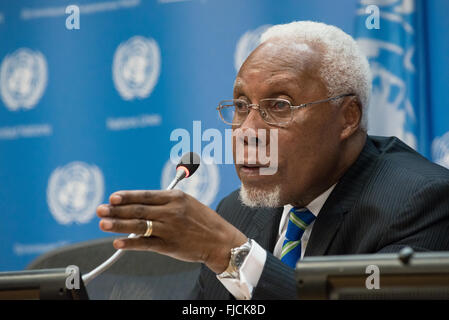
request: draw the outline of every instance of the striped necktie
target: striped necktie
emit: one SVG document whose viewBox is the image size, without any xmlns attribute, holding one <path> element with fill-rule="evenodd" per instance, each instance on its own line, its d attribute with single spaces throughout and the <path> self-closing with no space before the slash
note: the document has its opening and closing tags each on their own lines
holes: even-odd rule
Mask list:
<svg viewBox="0 0 449 320">
<path fill-rule="evenodd" d="M 298 211 L 302 209 L 294 207 L 290 210 L 290 214 L 287 228 L 286 237 L 283 244 L 281 256 L 281 261 L 295 269 L 297 261 L 301 258 L 301 239 L 306 228 L 314 221 L 316 217 L 308 210 L 302 211 Z"/>
</svg>

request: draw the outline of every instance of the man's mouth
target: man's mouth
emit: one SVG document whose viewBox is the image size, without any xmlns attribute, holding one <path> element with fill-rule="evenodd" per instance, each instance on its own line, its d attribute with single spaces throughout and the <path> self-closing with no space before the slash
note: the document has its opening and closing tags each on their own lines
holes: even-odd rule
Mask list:
<svg viewBox="0 0 449 320">
<path fill-rule="evenodd" d="M 242 174 L 247 175 L 259 175 L 259 171 L 261 168 L 265 168 L 269 167 L 269 165 L 253 164 L 243 164 L 239 166 L 239 170 Z"/>
</svg>

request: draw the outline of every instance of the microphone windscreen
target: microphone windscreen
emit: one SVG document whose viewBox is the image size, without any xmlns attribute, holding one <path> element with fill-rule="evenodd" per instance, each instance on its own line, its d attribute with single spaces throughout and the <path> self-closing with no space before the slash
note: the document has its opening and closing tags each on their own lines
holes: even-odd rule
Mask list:
<svg viewBox="0 0 449 320">
<path fill-rule="evenodd" d="M 180 161 L 176 167 L 177 169 L 180 167 L 184 167 L 188 172 L 189 173 L 185 176 L 188 177 L 194 174 L 194 173 L 198 168 L 200 164 L 200 156 L 194 152 L 190 152 L 183 155 Z"/>
</svg>

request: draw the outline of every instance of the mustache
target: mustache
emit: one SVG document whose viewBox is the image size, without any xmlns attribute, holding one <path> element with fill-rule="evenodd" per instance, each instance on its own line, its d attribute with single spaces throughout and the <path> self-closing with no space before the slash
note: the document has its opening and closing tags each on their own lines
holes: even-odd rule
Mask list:
<svg viewBox="0 0 449 320">
<path fill-rule="evenodd" d="M 277 172 L 279 159 L 278 150 L 278 129 L 258 129 L 257 132 L 252 128 L 244 129 L 238 128 L 233 131 L 233 140 L 234 161 L 236 165 L 241 165 L 258 167 L 267 174 L 273 174 Z"/>
</svg>

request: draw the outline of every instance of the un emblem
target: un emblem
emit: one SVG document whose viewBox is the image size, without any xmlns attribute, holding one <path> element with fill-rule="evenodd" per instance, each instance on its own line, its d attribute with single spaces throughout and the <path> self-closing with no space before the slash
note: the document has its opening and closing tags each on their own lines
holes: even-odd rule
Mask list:
<svg viewBox="0 0 449 320">
<path fill-rule="evenodd" d="M 26 110 L 34 107 L 42 96 L 46 87 L 48 74 L 47 73 L 47 63 L 42 53 L 25 48 L 20 48 L 13 53 L 5 57 L 0 68 L 0 94 L 5 105 L 9 110 L 14 111 L 18 110 L 22 108 Z"/>
<path fill-rule="evenodd" d="M 195 198 L 199 201 L 208 206 L 212 204 L 218 192 L 219 182 L 219 178 L 218 167 L 210 160 L 210 164 L 203 161 L 194 175 L 181 181 L 175 188 L 179 189 Z M 162 189 L 166 189 L 176 174 L 176 164 L 172 163 L 169 159 L 165 165 L 162 172 L 161 187 Z"/>
<path fill-rule="evenodd" d="M 260 36 L 272 25 L 262 25 L 256 29 L 248 31 L 242 35 L 238 41 L 235 52 L 234 57 L 234 65 L 237 72 L 238 72 L 241 66 L 246 59 L 249 55 L 260 43 Z"/>
<path fill-rule="evenodd" d="M 98 167 L 81 162 L 72 162 L 63 167 L 59 167 L 54 170 L 49 179 L 47 190 L 47 200 L 51 213 L 59 224 L 69 224 L 73 222 L 80 223 L 86 223 L 90 221 L 95 214 L 96 208 L 103 200 L 104 192 L 104 181 L 102 173 Z"/>
<path fill-rule="evenodd" d="M 449 132 L 446 132 L 443 136 L 435 138 L 432 143 L 432 158 L 434 162 L 438 164 L 447 168 L 449 168 Z"/>
<path fill-rule="evenodd" d="M 156 84 L 159 76 L 161 61 L 160 51 L 159 47 L 154 39 L 150 39 L 140 36 L 135 36 L 127 41 L 119 45 L 114 55 L 113 62 L 113 80 L 116 88 L 123 99 L 128 100 L 136 98 L 142 99 L 148 97 Z"/>
</svg>

